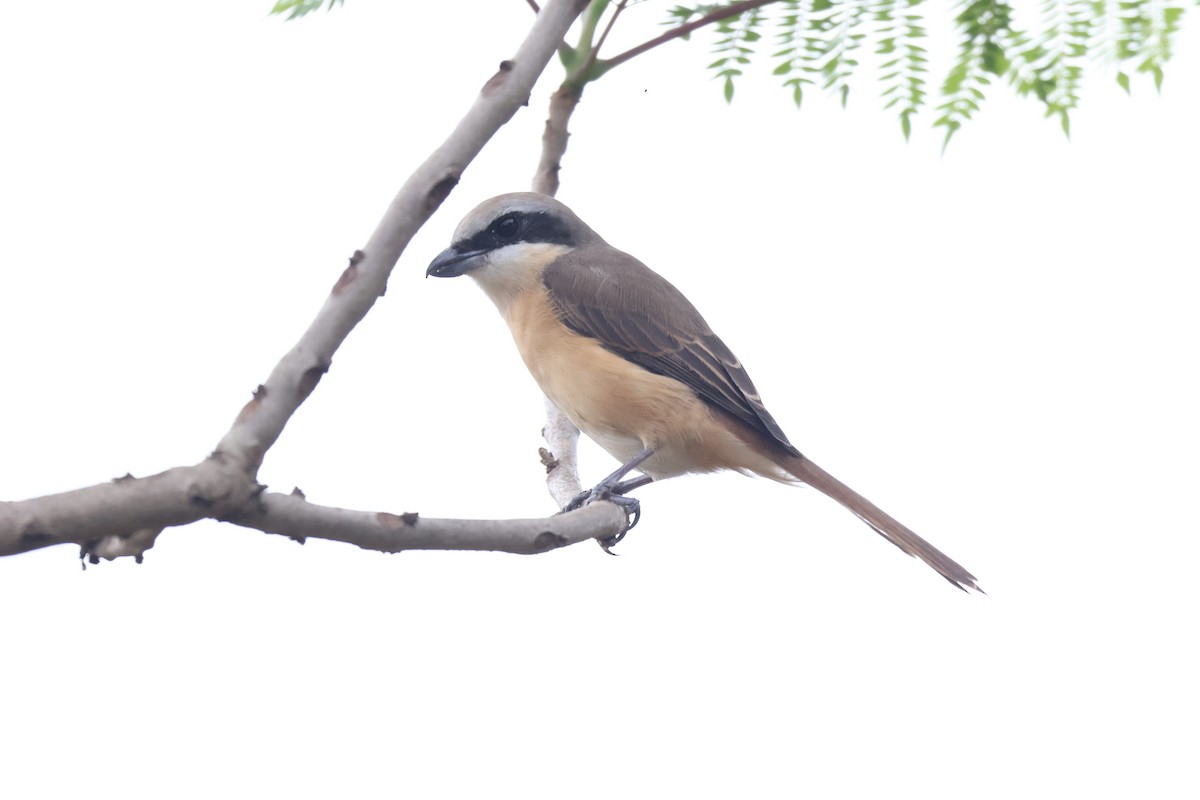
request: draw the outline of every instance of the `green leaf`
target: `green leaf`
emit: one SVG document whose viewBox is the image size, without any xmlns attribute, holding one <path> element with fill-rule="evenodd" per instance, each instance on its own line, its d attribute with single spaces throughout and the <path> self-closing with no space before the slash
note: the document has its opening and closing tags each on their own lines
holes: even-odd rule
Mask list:
<svg viewBox="0 0 1200 800">
<path fill-rule="evenodd" d="M 1127 73 L 1122 72 L 1118 72 L 1116 78 L 1118 84 L 1127 94 L 1131 94 L 1130 85 L 1130 79 Z"/>
<path fill-rule="evenodd" d="M 734 85 L 731 75 L 725 75 L 724 92 L 724 97 L 728 103 L 731 103 L 734 95 Z"/>
<path fill-rule="evenodd" d="M 287 14 L 287 21 L 295 20 L 321 8 L 327 2 L 330 11 L 337 5 L 341 5 L 344 0 L 278 0 L 270 11 L 271 15 L 278 15 Z"/>
<path fill-rule="evenodd" d="M 1001 46 L 995 42 L 990 40 L 985 42 L 982 57 L 982 66 L 984 70 L 998 76 L 1000 76 L 1007 72 L 1011 63 Z"/>
</svg>

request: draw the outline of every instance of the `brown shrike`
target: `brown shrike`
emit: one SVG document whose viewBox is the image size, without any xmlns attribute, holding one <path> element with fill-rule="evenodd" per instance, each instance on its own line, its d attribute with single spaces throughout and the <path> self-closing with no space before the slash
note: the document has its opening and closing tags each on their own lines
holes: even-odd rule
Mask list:
<svg viewBox="0 0 1200 800">
<path fill-rule="evenodd" d="M 546 396 L 581 430 L 625 465 L 571 505 L 609 498 L 637 517 L 637 502 L 621 494 L 634 486 L 686 473 L 730 469 L 783 482 L 809 484 L 840 503 L 898 548 L 921 559 L 958 588 L 979 588 L 968 571 L 800 453 L 768 412 L 743 366 L 675 286 L 631 256 L 612 247 L 560 202 L 537 193 L 512 193 L 489 199 L 470 212 L 455 231 L 452 245 L 433 260 L 426 274 L 441 277 L 471 275 L 495 304 L 508 325 L 523 360 Z M 648 477 L 619 484 L 619 480 L 636 467 Z"/>
</svg>

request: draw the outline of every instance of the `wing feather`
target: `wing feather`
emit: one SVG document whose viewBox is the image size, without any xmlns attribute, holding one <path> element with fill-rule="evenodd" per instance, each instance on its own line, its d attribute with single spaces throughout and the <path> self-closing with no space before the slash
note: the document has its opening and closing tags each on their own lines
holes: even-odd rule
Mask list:
<svg viewBox="0 0 1200 800">
<path fill-rule="evenodd" d="M 693 390 L 701 400 L 724 411 L 778 443 L 792 455 L 800 455 L 766 409 L 751 379 L 732 352 L 713 332 L 692 304 L 670 283 L 631 256 L 601 244 L 583 246 L 556 260 L 542 274 L 552 304 L 561 321 L 575 332 L 598 340 L 606 349 L 654 373 L 676 379 Z"/>
</svg>

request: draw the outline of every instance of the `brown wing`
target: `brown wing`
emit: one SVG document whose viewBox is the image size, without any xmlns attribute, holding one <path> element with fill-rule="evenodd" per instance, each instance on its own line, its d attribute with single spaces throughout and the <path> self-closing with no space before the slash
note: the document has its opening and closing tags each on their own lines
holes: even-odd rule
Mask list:
<svg viewBox="0 0 1200 800">
<path fill-rule="evenodd" d="M 713 332 L 692 304 L 670 283 L 631 256 L 604 245 L 586 245 L 553 262 L 542 275 L 552 304 L 563 323 L 579 334 L 599 340 L 606 349 L 650 371 L 679 380 L 693 390 L 703 401 L 728 413 L 782 445 L 791 455 L 800 456 L 763 404 L 751 380 L 733 353 Z"/>
</svg>

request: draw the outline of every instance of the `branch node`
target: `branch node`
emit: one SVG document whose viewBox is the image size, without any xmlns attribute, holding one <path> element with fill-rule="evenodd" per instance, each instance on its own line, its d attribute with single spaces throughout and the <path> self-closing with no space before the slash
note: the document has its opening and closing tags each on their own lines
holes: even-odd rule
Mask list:
<svg viewBox="0 0 1200 800">
<path fill-rule="evenodd" d="M 300 400 L 306 399 L 316 387 L 324 375 L 329 369 L 332 363 L 327 359 L 323 359 L 306 370 L 301 376 L 297 389 Z"/>
<path fill-rule="evenodd" d="M 425 200 L 426 209 L 430 214 L 437 209 L 444 201 L 460 180 L 458 173 L 451 173 L 440 179 L 427 193 Z"/>
<path fill-rule="evenodd" d="M 539 457 L 541 462 L 545 469 L 547 474 L 551 473 L 555 469 L 559 466 L 559 462 L 552 452 L 543 447 L 539 447 Z M 543 434 L 544 437 L 544 429 Z"/>
<path fill-rule="evenodd" d="M 566 538 L 551 531 L 544 531 L 538 534 L 534 541 L 535 553 L 541 553 L 567 546 L 568 542 Z"/>
<path fill-rule="evenodd" d="M 339 296 L 346 292 L 357 280 L 358 272 L 357 262 L 352 257 L 349 263 L 335 284 L 331 291 L 331 295 L 335 296 Z"/>
<path fill-rule="evenodd" d="M 515 61 L 505 60 L 500 62 L 498 70 L 484 85 L 480 93 L 486 97 L 498 89 L 507 79 L 509 73 L 511 73 L 515 66 Z"/>
<path fill-rule="evenodd" d="M 379 523 L 386 528 L 393 529 L 393 530 L 408 527 L 415 527 L 419 517 L 418 513 L 412 512 L 406 512 L 398 515 L 387 512 L 379 512 L 375 515 Z"/>
<path fill-rule="evenodd" d="M 215 505 L 215 501 L 212 499 L 199 493 L 194 493 L 188 496 L 189 503 L 204 509 L 210 509 Z"/>
<path fill-rule="evenodd" d="M 252 399 L 242 408 L 237 417 L 237 422 L 242 422 L 255 414 L 261 406 L 267 395 L 268 391 L 264 385 L 259 384 L 252 394 Z"/>
<path fill-rule="evenodd" d="M 123 557 L 133 557 L 137 564 L 143 563 L 144 552 L 154 546 L 157 536 L 163 531 L 161 527 L 140 528 L 127 534 L 111 534 L 95 539 L 90 539 L 81 545 L 80 559 L 85 570 L 87 563 L 99 564 L 100 559 L 113 560 Z"/>
<path fill-rule="evenodd" d="M 21 533 L 20 540 L 23 544 L 28 544 L 36 546 L 40 546 L 52 539 L 51 535 L 43 531 L 35 529 L 30 529 Z"/>
</svg>

